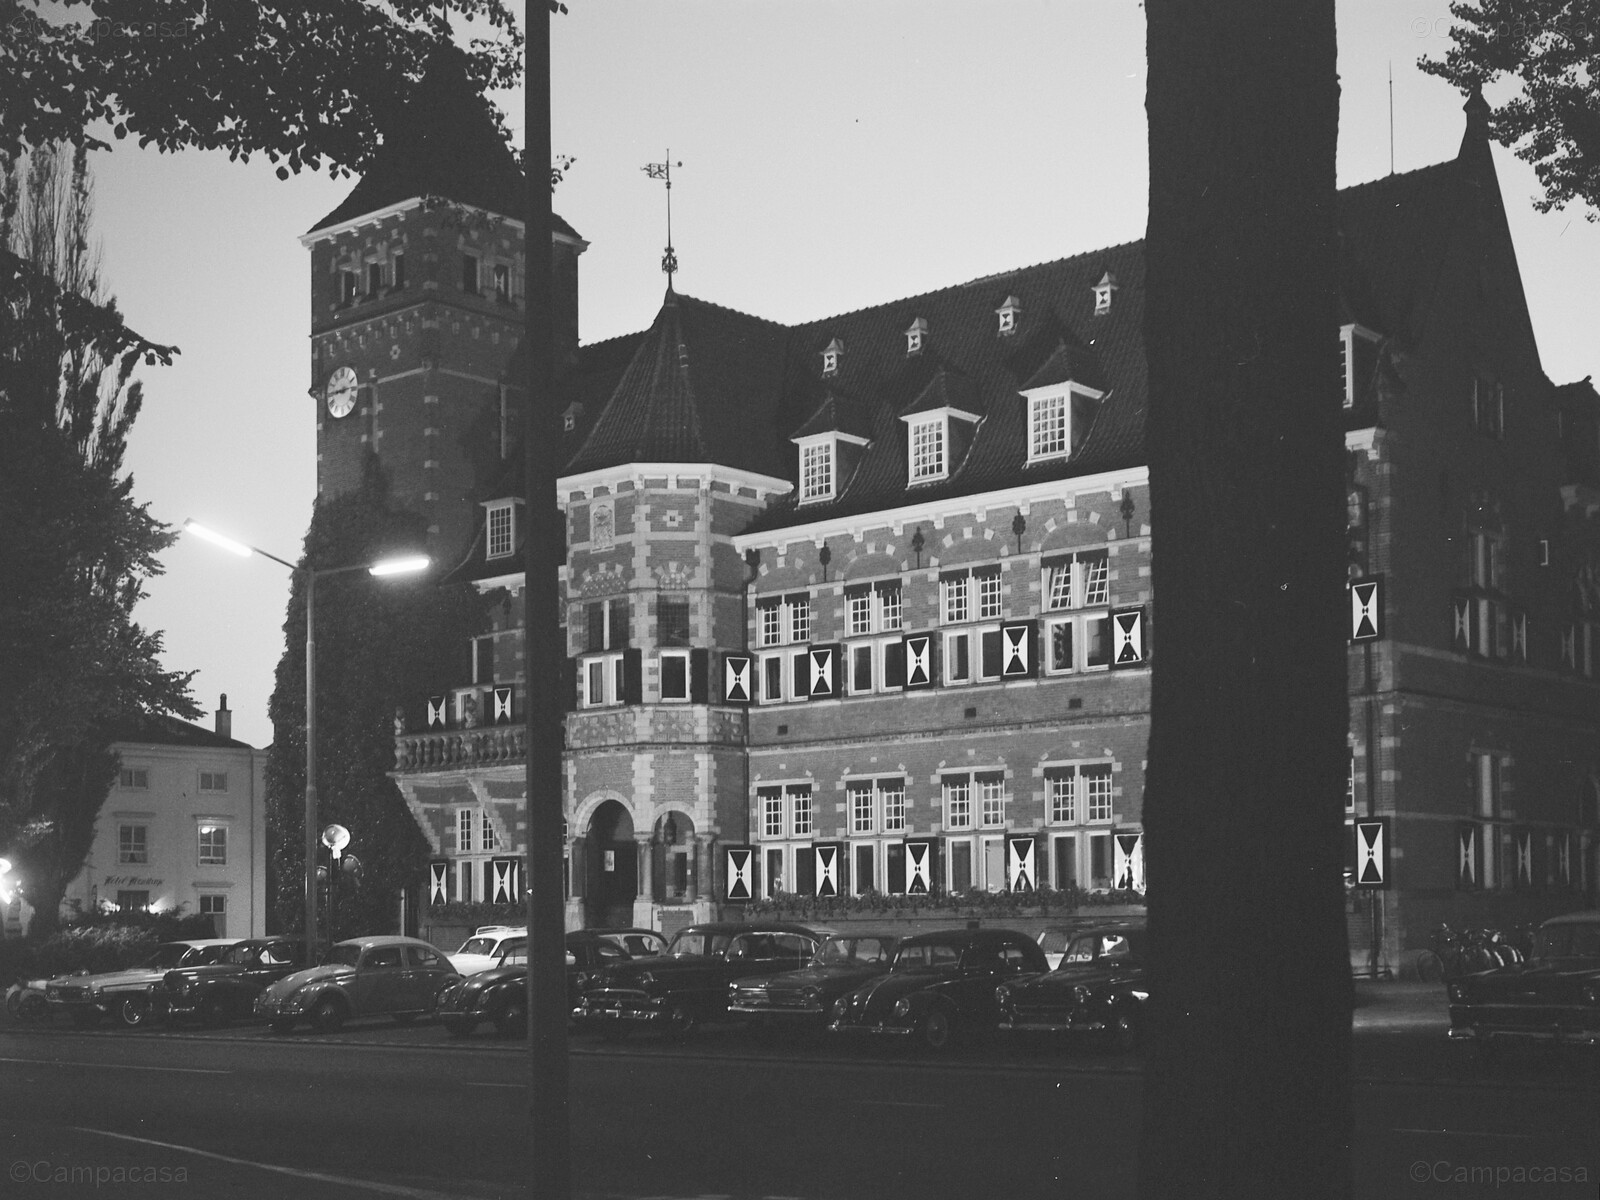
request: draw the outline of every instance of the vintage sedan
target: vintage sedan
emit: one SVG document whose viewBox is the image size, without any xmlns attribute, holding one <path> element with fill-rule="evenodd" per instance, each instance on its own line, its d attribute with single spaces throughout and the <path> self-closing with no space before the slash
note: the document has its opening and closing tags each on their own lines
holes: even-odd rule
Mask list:
<svg viewBox="0 0 1600 1200">
<path fill-rule="evenodd" d="M 269 985 L 305 967 L 304 942 L 298 938 L 249 938 L 227 949 L 216 963 L 185 966 L 168 972 L 151 992 L 156 1008 L 171 1020 L 194 1019 L 206 1027 L 216 1027 L 251 1015 L 256 996 Z"/>
<path fill-rule="evenodd" d="M 735 980 L 729 987 L 729 1012 L 745 1019 L 763 1034 L 785 1029 L 823 1028 L 836 999 L 890 970 L 901 935 L 889 933 L 845 933 L 828 937 L 809 964 L 799 970 L 772 975 L 757 975 Z"/>
<path fill-rule="evenodd" d="M 881 1035 L 899 1039 L 914 1039 L 930 1050 L 944 1050 L 956 1037 L 992 1030 L 997 1020 L 996 985 L 1021 976 L 1046 972 L 1047 962 L 1036 941 L 1023 933 L 1002 929 L 977 928 L 923 933 L 908 937 L 899 944 L 892 971 L 841 997 L 834 1005 L 828 1029 L 837 1033 Z"/>
<path fill-rule="evenodd" d="M 455 951 L 446 956 L 459 975 L 466 976 L 499 966 L 508 945 L 516 941 L 525 947 L 527 930 L 525 926 L 488 925 L 480 927 Z"/>
<path fill-rule="evenodd" d="M 1113 1048 L 1127 1052 L 1139 1046 L 1144 1028 L 1144 1013 L 1148 995 L 1146 932 L 1144 924 L 1120 923 L 1080 930 L 1065 947 L 1059 968 L 1045 975 L 1001 983 L 996 992 L 1000 1030 L 1010 1032 L 1086 1033 L 1100 1036 Z"/>
<path fill-rule="evenodd" d="M 286 1031 L 305 1019 L 319 1032 L 335 1031 L 351 1018 L 386 1015 L 403 1024 L 421 1015 L 433 1014 L 440 990 L 459 976 L 444 955 L 425 941 L 404 936 L 380 935 L 345 940 L 334 945 L 320 966 L 291 974 L 265 988 L 255 1000 L 252 1012 L 276 1031 Z"/>
<path fill-rule="evenodd" d="M 688 1036 L 702 1021 L 723 1016 L 727 1010 L 729 983 L 744 976 L 796 970 L 811 960 L 823 937 L 807 926 L 780 922 L 726 922 L 695 925 L 679 931 L 662 956 L 610 965 L 592 973 L 572 1014 L 580 1030 L 598 1032 L 612 1041 L 626 1037 L 633 1029 L 652 1028 L 680 1038 Z"/>
<path fill-rule="evenodd" d="M 1462 976 L 1448 983 L 1450 1023 L 1449 1039 L 1476 1044 L 1480 1052 L 1492 1053 L 1499 1043 L 1527 1040 L 1600 1046 L 1600 912 L 1586 911 L 1550 918 L 1538 930 L 1532 955 L 1524 962 Z"/>
<path fill-rule="evenodd" d="M 523 937 L 503 942 L 500 965 L 449 984 L 439 995 L 438 1018 L 452 1036 L 467 1037 L 483 1022 L 491 1022 L 501 1037 L 525 1031 L 527 1019 L 526 990 L 527 938 Z M 609 965 L 630 960 L 630 954 L 621 947 L 629 943 L 649 954 L 659 953 L 666 945 L 664 938 L 651 930 L 582 930 L 570 932 L 564 937 L 567 974 L 568 1009 L 576 1005 L 592 974 Z"/>
<path fill-rule="evenodd" d="M 46 981 L 45 994 L 51 1013 L 66 1013 L 79 1028 L 94 1027 L 105 1015 L 113 1016 L 123 1027 L 134 1028 L 147 1024 L 153 1014 L 152 989 L 172 969 L 214 962 L 240 939 L 194 939 L 162 943 L 146 961 L 136 967 L 114 972 L 62 976 Z"/>
</svg>

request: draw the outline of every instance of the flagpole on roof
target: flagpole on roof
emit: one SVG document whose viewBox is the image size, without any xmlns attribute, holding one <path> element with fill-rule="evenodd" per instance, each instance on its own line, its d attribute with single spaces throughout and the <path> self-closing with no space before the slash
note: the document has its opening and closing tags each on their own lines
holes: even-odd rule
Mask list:
<svg viewBox="0 0 1600 1200">
<path fill-rule="evenodd" d="M 668 275 L 669 289 L 672 285 L 672 277 L 678 269 L 678 263 L 672 242 L 670 193 L 672 188 L 671 173 L 672 166 L 682 166 L 681 161 L 674 164 L 670 158 L 670 151 L 668 149 L 666 159 L 659 163 L 649 163 L 641 168 L 651 180 L 664 180 L 666 191 L 666 213 L 667 243 L 661 262 L 661 269 Z"/>
</svg>

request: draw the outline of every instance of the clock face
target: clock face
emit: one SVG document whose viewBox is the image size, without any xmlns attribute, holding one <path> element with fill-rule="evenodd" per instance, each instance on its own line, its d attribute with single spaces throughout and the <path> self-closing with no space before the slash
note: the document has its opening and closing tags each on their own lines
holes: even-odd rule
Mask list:
<svg viewBox="0 0 1600 1200">
<path fill-rule="evenodd" d="M 331 375 L 326 386 L 325 392 L 328 411 L 334 418 L 340 418 L 351 412 L 355 404 L 358 382 L 354 369 L 349 366 L 342 366 Z"/>
</svg>

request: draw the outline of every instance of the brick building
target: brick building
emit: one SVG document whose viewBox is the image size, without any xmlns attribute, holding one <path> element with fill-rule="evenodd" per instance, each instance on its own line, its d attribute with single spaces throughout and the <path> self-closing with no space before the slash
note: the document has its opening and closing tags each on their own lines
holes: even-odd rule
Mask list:
<svg viewBox="0 0 1600 1200">
<path fill-rule="evenodd" d="M 1148 578 L 1161 515 L 1150 513 L 1143 447 L 1142 246 L 1132 242 L 801 325 L 784 326 L 668 290 L 649 330 L 559 353 L 566 448 L 558 495 L 566 523 L 568 924 L 676 926 L 769 893 L 1143 887 L 1142 812 L 1150 671 L 1159 669 L 1160 602 Z M 1542 373 L 1477 100 L 1460 153 L 1448 162 L 1341 191 L 1342 342 L 1353 579 L 1379 581 L 1375 639 L 1351 644 L 1349 820 L 1387 817 L 1389 889 L 1350 897 L 1354 957 L 1376 937 L 1390 963 L 1438 924 L 1516 924 L 1594 900 L 1600 835 L 1599 644 L 1600 399 L 1588 382 L 1555 386 Z M 395 780 L 435 849 L 429 901 L 515 898 L 522 826 L 521 484 L 512 351 L 522 306 L 513 167 L 484 152 L 467 168 L 445 150 L 466 137 L 410 146 L 404 168 L 375 172 L 311 235 L 317 397 L 333 404 L 346 365 L 358 383 L 348 416 L 319 417 L 322 488 L 338 491 L 370 448 L 397 482 L 397 501 L 435 515 L 436 554 L 462 564 L 453 577 L 504 593 L 452 696 L 423 698 L 397 736 Z M 558 219 L 553 246 L 563 330 L 576 330 L 578 235 Z M 408 263 L 398 295 L 385 271 L 401 245 Z M 488 296 L 483 264 L 508 268 Z"/>
</svg>

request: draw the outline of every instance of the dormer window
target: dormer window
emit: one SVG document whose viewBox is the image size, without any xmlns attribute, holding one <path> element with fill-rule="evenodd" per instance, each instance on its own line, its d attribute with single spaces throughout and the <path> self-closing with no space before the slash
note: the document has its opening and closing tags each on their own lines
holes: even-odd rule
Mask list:
<svg viewBox="0 0 1600 1200">
<path fill-rule="evenodd" d="M 1118 285 L 1113 274 L 1107 270 L 1099 282 L 1093 288 L 1095 300 L 1095 315 L 1099 316 L 1108 314 L 1111 310 L 1114 292 L 1118 289 Z"/>
<path fill-rule="evenodd" d="M 836 463 L 835 456 L 836 445 L 833 437 L 822 437 L 800 444 L 800 503 L 831 499 L 835 496 Z"/>
<path fill-rule="evenodd" d="M 822 352 L 822 375 L 827 376 L 832 376 L 838 373 L 840 361 L 844 348 L 843 342 L 835 337 Z"/>
<path fill-rule="evenodd" d="M 919 419 L 909 422 L 909 476 L 912 483 L 946 478 L 948 471 L 947 436 L 947 417 L 941 414 L 932 417 Z"/>
<path fill-rule="evenodd" d="M 906 352 L 908 356 L 917 355 L 922 351 L 928 330 L 928 322 L 923 318 L 917 317 L 905 332 L 906 342 Z"/>
<path fill-rule="evenodd" d="M 1380 335 L 1358 324 L 1346 324 L 1341 327 L 1341 341 L 1343 384 L 1343 408 L 1350 409 L 1374 398 Z"/>
<path fill-rule="evenodd" d="M 1008 336 L 1015 333 L 1020 312 L 1020 304 L 1016 296 L 1008 296 L 1000 307 L 995 310 L 998 320 L 998 334 L 1002 336 Z"/>
<path fill-rule="evenodd" d="M 516 507 L 518 502 L 512 498 L 486 502 L 486 546 L 485 557 L 490 560 L 508 557 L 516 552 Z"/>
<path fill-rule="evenodd" d="M 1024 394 L 1028 404 L 1029 428 L 1029 462 L 1066 458 L 1082 444 L 1104 393 L 1070 382 L 1065 384 Z"/>
</svg>

